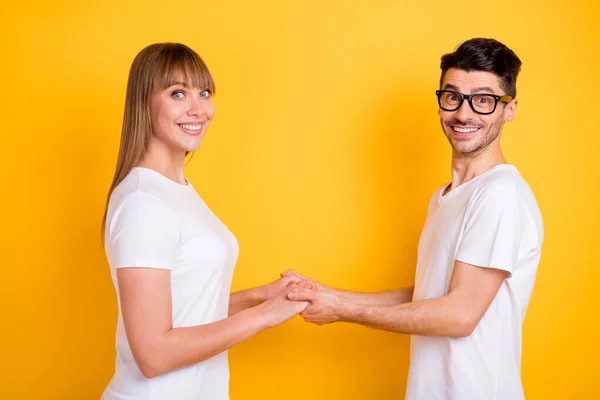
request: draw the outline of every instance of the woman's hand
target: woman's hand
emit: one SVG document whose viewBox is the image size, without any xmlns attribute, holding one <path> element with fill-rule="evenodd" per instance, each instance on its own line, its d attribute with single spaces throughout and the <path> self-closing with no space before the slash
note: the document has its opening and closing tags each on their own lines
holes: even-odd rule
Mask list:
<svg viewBox="0 0 600 400">
<path fill-rule="evenodd" d="M 282 279 L 286 279 L 291 278 L 297 279 L 299 283 L 303 281 L 307 283 L 308 286 L 301 285 L 302 287 L 307 288 L 311 290 L 316 290 L 324 292 L 328 292 L 335 291 L 334 289 L 324 285 L 297 272 L 293 270 L 289 270 L 280 274 Z"/>
<path fill-rule="evenodd" d="M 261 309 L 261 313 L 264 319 L 263 322 L 265 328 L 269 328 L 277 326 L 292 318 L 305 310 L 309 303 L 306 301 L 292 301 L 288 299 L 288 295 L 294 288 L 298 288 L 293 282 L 289 287 L 285 287 L 282 291 L 257 307 L 257 309 Z"/>
</svg>

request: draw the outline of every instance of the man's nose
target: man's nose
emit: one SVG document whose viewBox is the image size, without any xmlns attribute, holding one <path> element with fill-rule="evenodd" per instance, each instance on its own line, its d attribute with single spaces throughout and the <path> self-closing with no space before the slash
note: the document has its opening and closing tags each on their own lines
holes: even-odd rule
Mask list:
<svg viewBox="0 0 600 400">
<path fill-rule="evenodd" d="M 475 113 L 471 107 L 467 98 L 464 98 L 460 106 L 455 112 L 455 117 L 457 120 L 464 121 L 470 120 L 474 118 L 476 113 Z"/>
</svg>

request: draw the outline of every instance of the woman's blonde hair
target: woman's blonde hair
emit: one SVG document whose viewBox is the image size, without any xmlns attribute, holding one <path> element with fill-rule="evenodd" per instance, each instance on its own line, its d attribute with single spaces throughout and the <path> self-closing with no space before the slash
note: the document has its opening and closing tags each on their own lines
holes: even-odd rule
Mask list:
<svg viewBox="0 0 600 400">
<path fill-rule="evenodd" d="M 152 128 L 150 110 L 150 96 L 154 91 L 166 89 L 179 79 L 184 78 L 187 84 L 200 89 L 207 89 L 212 93 L 216 92 L 213 79 L 206 65 L 197 53 L 185 45 L 177 43 L 158 43 L 147 46 L 138 53 L 133 62 L 129 72 L 120 145 L 115 173 L 108 193 L 102 223 L 102 232 L 105 230 L 109 200 L 114 190 L 136 165 L 141 162 L 148 148 L 153 133 Z"/>
</svg>

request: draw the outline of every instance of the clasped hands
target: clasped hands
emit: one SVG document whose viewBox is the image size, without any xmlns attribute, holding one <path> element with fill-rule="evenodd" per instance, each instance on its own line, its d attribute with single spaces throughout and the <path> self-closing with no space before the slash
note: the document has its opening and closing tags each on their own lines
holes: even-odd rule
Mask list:
<svg viewBox="0 0 600 400">
<path fill-rule="evenodd" d="M 299 315 L 307 322 L 321 325 L 338 321 L 342 318 L 344 304 L 341 300 L 338 291 L 334 289 L 321 284 L 302 275 L 292 270 L 289 270 L 281 274 L 281 279 L 288 281 L 287 292 L 287 299 L 296 302 L 308 302 L 307 306 Z"/>
</svg>

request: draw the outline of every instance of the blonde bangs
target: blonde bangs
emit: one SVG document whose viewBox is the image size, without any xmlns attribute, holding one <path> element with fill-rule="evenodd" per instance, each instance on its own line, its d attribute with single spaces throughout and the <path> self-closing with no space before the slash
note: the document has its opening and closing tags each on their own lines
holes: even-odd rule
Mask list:
<svg viewBox="0 0 600 400">
<path fill-rule="evenodd" d="M 206 65 L 197 53 L 183 45 L 179 45 L 166 49 L 162 53 L 163 60 L 158 61 L 158 66 L 153 84 L 153 89 L 163 90 L 173 85 L 175 82 L 183 80 L 186 85 L 201 90 L 209 90 L 213 95 L 215 92 L 215 86 L 213 78 Z"/>
</svg>

